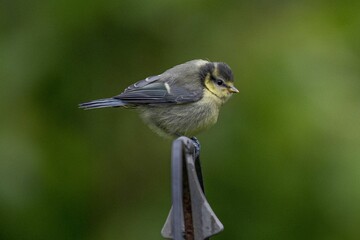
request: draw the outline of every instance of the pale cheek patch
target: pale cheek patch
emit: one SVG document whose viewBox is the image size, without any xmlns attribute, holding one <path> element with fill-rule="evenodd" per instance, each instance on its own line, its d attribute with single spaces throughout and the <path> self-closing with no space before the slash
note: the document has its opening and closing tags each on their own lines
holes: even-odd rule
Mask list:
<svg viewBox="0 0 360 240">
<path fill-rule="evenodd" d="M 216 90 L 212 81 L 210 79 L 209 81 L 209 76 L 207 76 L 205 80 L 205 85 L 211 92 L 215 94 Z"/>
</svg>

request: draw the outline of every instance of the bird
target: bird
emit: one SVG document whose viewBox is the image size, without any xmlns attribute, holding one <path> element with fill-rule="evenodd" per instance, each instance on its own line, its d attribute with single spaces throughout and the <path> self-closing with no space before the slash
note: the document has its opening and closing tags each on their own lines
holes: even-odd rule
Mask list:
<svg viewBox="0 0 360 240">
<path fill-rule="evenodd" d="M 240 92 L 234 85 L 234 77 L 231 69 L 225 62 L 211 62 L 207 60 L 198 59 L 186 62 L 175 66 L 158 75 L 148 77 L 133 84 L 128 87 L 121 93 L 113 97 L 95 100 L 79 104 L 80 108 L 88 110 L 89 109 L 106 108 L 110 107 L 117 108 L 121 108 L 136 109 L 143 120 L 152 130 L 161 136 L 173 139 L 182 136 L 191 137 L 196 142 L 195 134 L 196 135 L 214 125 L 217 121 L 221 106 L 235 93 Z"/>
</svg>

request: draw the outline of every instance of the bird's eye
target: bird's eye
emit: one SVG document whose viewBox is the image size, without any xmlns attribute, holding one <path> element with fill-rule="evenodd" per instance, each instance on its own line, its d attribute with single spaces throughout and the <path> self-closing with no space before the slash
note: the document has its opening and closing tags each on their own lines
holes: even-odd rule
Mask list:
<svg viewBox="0 0 360 240">
<path fill-rule="evenodd" d="M 220 86 L 224 84 L 223 80 L 218 79 L 216 82 L 218 86 L 219 85 Z"/>
</svg>

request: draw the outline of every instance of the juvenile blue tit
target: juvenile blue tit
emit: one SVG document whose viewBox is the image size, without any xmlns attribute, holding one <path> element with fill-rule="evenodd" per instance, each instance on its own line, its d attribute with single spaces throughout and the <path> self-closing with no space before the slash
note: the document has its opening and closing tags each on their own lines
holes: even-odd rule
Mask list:
<svg viewBox="0 0 360 240">
<path fill-rule="evenodd" d="M 111 98 L 101 99 L 79 104 L 80 108 L 89 109 L 112 107 L 135 108 L 139 112 L 141 117 L 150 128 L 160 135 L 166 137 L 175 138 L 181 136 L 186 136 L 191 137 L 215 124 L 218 118 L 220 108 L 233 94 L 239 92 L 234 86 L 234 81 L 232 72 L 230 68 L 227 64 L 220 62 L 211 62 L 204 60 L 193 60 L 173 67 L 158 76 L 152 76 L 138 82 L 126 88 L 124 92 Z"/>
</svg>

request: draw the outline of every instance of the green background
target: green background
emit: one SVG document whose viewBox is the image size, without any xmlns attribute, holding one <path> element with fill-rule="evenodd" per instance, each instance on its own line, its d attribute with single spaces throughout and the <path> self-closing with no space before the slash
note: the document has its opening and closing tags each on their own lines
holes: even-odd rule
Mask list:
<svg viewBox="0 0 360 240">
<path fill-rule="evenodd" d="M 217 125 L 198 137 L 202 144 L 202 161 L 208 200 L 225 227 L 225 231 L 213 239 L 287 239 L 345 240 L 360 239 L 360 1 L 201 1 L 65 0 L 1 1 L 0 7 L 0 239 L 105 240 L 161 239 L 160 232 L 170 208 L 170 141 L 162 139 L 151 132 L 133 111 L 114 109 L 84 111 L 77 108 L 79 102 L 116 95 L 132 83 L 148 76 L 158 74 L 175 65 L 193 59 L 201 58 L 227 62 L 233 69 L 236 86 L 240 91 L 222 109 Z"/>
</svg>

